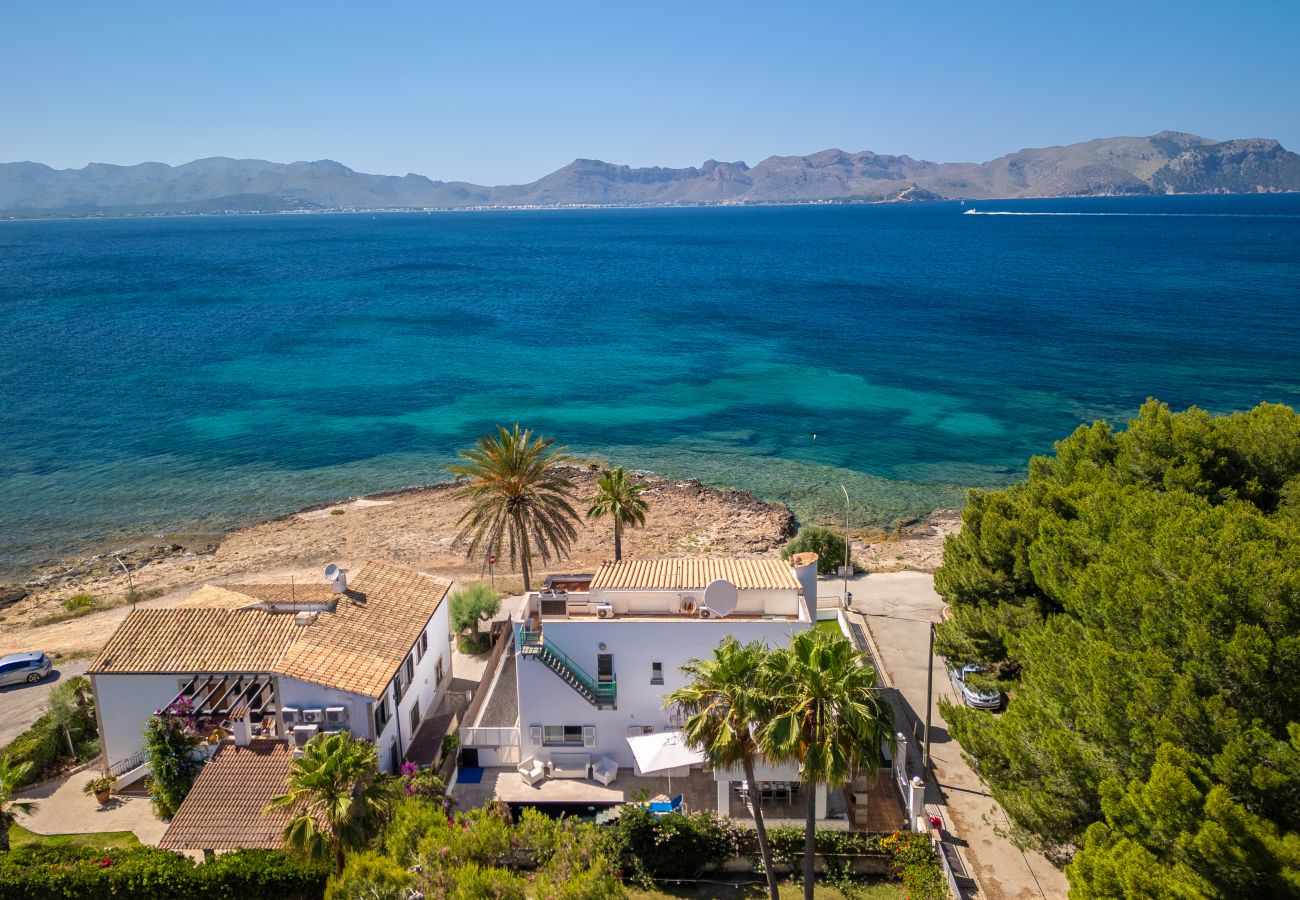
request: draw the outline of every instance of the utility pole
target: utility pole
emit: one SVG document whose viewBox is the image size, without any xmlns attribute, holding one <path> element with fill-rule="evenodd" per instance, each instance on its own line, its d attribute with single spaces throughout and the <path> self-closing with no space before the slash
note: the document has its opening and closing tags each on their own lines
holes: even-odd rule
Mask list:
<svg viewBox="0 0 1300 900">
<path fill-rule="evenodd" d="M 846 500 L 845 541 L 845 555 L 844 564 L 841 569 L 843 577 L 843 606 L 846 610 L 849 605 L 849 596 L 847 582 L 849 570 L 852 566 L 851 557 L 851 544 L 849 534 L 850 510 L 850 499 L 845 487 L 841 482 L 841 488 Z"/>
<path fill-rule="evenodd" d="M 933 621 L 929 625 L 929 650 L 928 659 L 924 741 L 923 770 L 928 770 L 930 766 L 932 696 L 933 684 L 933 670 L 935 627 Z"/>
</svg>

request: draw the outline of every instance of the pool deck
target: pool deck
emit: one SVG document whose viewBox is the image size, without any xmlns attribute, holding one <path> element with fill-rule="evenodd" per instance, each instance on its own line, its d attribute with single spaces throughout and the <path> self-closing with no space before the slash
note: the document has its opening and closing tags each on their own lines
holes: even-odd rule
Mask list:
<svg viewBox="0 0 1300 900">
<path fill-rule="evenodd" d="M 716 809 L 718 791 L 711 773 L 693 770 L 688 776 L 671 778 L 671 794 L 668 778 L 657 776 L 636 776 L 629 770 L 620 770 L 617 779 L 608 787 L 589 779 L 546 778 L 536 785 L 526 784 L 514 768 L 485 768 L 481 784 L 456 784 L 451 792 L 461 810 L 477 807 L 493 799 L 511 803 L 526 803 L 530 804 L 563 803 L 617 804 L 639 800 L 639 791 L 646 791 L 649 796 L 683 794 L 690 810 Z"/>
</svg>

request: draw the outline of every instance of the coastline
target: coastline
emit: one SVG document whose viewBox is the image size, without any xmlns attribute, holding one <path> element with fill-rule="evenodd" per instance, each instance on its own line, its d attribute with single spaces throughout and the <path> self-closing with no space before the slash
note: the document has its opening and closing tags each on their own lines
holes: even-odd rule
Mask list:
<svg viewBox="0 0 1300 900">
<path fill-rule="evenodd" d="M 130 578 L 110 552 L 72 559 L 50 567 L 17 589 L 25 596 L 0 601 L 4 625 L 0 654 L 32 645 L 66 658 L 95 651 L 130 610 L 128 586 L 134 587 L 137 604 L 167 605 L 180 601 L 203 584 L 260 581 L 318 580 L 326 562 L 359 569 L 371 557 L 464 581 L 487 580 L 488 575 L 454 546 L 455 525 L 465 505 L 450 495 L 456 486 L 448 482 L 390 490 L 310 506 L 186 546 L 176 536 L 139 544 L 121 554 Z M 709 486 L 693 479 L 668 479 L 647 475 L 650 510 L 646 526 L 624 533 L 626 556 L 774 555 L 796 531 L 796 517 L 785 504 L 758 500 L 746 491 Z M 854 532 L 854 561 L 871 571 L 932 570 L 941 561 L 943 537 L 960 526 L 959 511 L 940 510 L 890 533 Z M 536 567 L 538 572 L 590 569 L 613 554 L 609 523 L 583 520 L 570 555 Z M 594 491 L 595 469 L 588 466 L 573 468 L 580 513 Z M 519 574 L 497 570 L 496 586 L 510 592 L 521 589 Z M 64 602 L 77 594 L 96 598 L 88 610 L 69 610 Z"/>
</svg>

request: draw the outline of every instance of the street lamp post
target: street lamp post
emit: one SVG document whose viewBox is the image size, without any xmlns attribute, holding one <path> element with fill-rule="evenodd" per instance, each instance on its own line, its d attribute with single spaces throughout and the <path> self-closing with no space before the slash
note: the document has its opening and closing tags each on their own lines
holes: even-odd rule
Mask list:
<svg viewBox="0 0 1300 900">
<path fill-rule="evenodd" d="M 849 534 L 850 508 L 850 499 L 845 487 L 841 482 L 841 488 L 846 500 L 845 541 L 845 559 L 841 570 L 843 577 L 843 606 L 847 609 L 849 605 L 849 596 L 847 584 L 848 574 L 852 565 L 851 558 L 851 544 Z"/>
<path fill-rule="evenodd" d="M 113 554 L 114 558 L 127 576 L 128 580 L 128 596 L 133 606 L 136 601 L 136 597 L 133 586 L 133 581 L 131 573 L 129 569 L 123 562 L 117 554 Z"/>
</svg>

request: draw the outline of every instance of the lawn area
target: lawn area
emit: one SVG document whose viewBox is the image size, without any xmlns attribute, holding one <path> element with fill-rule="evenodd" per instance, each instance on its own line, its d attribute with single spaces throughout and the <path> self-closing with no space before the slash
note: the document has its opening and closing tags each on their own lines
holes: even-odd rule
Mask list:
<svg viewBox="0 0 1300 900">
<path fill-rule="evenodd" d="M 843 633 L 839 624 L 838 619 L 822 620 L 817 622 L 815 627 L 841 637 Z"/>
<path fill-rule="evenodd" d="M 33 847 L 74 847 L 94 849 L 123 849 L 141 846 L 140 842 L 134 833 L 127 831 L 90 833 L 84 834 L 43 835 L 32 832 L 15 823 L 10 830 L 11 844 L 13 848 Z"/>
<path fill-rule="evenodd" d="M 630 900 L 706 900 L 762 900 L 768 896 L 764 884 L 735 885 L 719 882 L 682 886 L 664 887 L 651 891 L 629 888 Z M 855 883 L 851 894 L 846 894 L 837 887 L 829 885 L 815 885 L 815 897 L 819 900 L 843 900 L 847 897 L 853 900 L 904 900 L 905 894 L 902 883 L 891 881 L 882 880 Z M 790 881 L 780 883 L 780 895 L 783 900 L 801 900 L 803 893 L 802 885 Z"/>
</svg>

